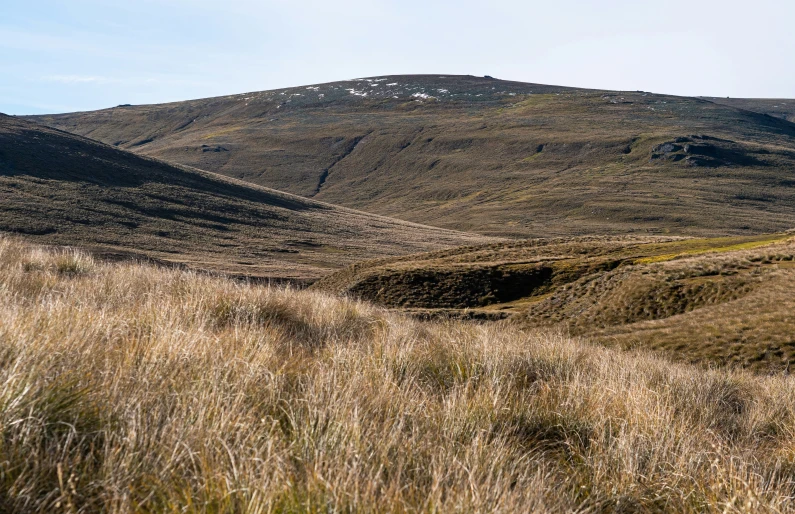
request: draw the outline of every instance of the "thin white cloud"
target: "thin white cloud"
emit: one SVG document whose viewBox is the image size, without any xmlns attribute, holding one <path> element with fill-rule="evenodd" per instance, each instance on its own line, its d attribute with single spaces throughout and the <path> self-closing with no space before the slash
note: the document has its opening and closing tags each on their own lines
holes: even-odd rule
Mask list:
<svg viewBox="0 0 795 514">
<path fill-rule="evenodd" d="M 118 79 L 101 76 L 75 75 L 48 75 L 41 78 L 44 80 L 50 82 L 56 82 L 64 84 L 88 84 L 86 83 L 103 84 L 115 83 L 122 82 Z"/>
</svg>

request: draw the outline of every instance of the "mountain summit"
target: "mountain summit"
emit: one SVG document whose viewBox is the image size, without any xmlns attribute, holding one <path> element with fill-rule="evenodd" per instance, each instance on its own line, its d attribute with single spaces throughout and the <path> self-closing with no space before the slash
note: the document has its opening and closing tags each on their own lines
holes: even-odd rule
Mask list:
<svg viewBox="0 0 795 514">
<path fill-rule="evenodd" d="M 38 122 L 86 136 L 148 156 L 205 169 L 256 184 L 341 205 L 416 222 L 491 235 L 518 237 L 639 232 L 714 235 L 777 231 L 795 226 L 795 124 L 784 119 L 703 99 L 639 92 L 597 91 L 466 76 L 417 75 L 378 77 L 158 105 L 126 106 L 93 112 L 33 117 Z"/>
</svg>

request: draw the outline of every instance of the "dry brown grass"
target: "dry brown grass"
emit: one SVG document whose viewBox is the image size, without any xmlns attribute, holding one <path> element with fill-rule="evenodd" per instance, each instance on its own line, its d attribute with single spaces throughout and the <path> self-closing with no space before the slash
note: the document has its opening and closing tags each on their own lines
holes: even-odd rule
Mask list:
<svg viewBox="0 0 795 514">
<path fill-rule="evenodd" d="M 487 512 L 637 512 L 791 512 L 795 480 L 795 380 L 693 368 L 642 355 L 624 353 L 545 333 L 528 333 L 509 327 L 451 322 L 422 323 L 366 304 L 312 292 L 247 285 L 194 273 L 133 264 L 103 264 L 78 252 L 48 251 L 0 239 L 0 510 L 4 512 Z"/>
</svg>

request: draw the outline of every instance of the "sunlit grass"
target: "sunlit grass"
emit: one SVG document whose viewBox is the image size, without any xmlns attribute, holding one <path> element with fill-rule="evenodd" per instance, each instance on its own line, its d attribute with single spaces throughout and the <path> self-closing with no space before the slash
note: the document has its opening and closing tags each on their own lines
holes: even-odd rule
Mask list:
<svg viewBox="0 0 795 514">
<path fill-rule="evenodd" d="M 766 246 L 779 241 L 783 241 L 791 238 L 792 234 L 787 233 L 767 236 L 761 239 L 753 237 L 733 238 L 695 239 L 685 241 L 684 243 L 677 242 L 670 246 L 685 246 L 685 248 L 679 249 L 673 253 L 666 253 L 639 258 L 634 261 L 635 264 L 648 264 L 667 261 L 682 257 L 700 255 L 710 253 L 721 253 L 744 250 L 749 250 Z M 719 244 L 723 242 L 731 244 Z"/>
<path fill-rule="evenodd" d="M 613 351 L 554 334 L 524 332 L 510 327 L 449 322 L 423 323 L 362 303 L 313 292 L 255 286 L 189 272 L 131 264 L 104 264 L 77 252 L 49 251 L 0 239 L 0 512 L 621 512 L 790 512 L 795 481 L 795 382 L 787 377 L 763 377 L 728 371 L 705 371 L 646 356 Z"/>
</svg>

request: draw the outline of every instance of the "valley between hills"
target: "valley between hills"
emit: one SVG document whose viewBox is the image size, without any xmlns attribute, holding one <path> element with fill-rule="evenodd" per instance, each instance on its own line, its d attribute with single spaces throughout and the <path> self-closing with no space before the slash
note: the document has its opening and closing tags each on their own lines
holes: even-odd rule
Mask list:
<svg viewBox="0 0 795 514">
<path fill-rule="evenodd" d="M 111 259 L 133 258 L 247 278 L 308 283 L 337 268 L 365 258 L 402 254 L 485 241 L 487 237 L 425 226 L 335 206 L 235 180 L 182 165 L 170 164 L 124 151 L 85 138 L 2 115 L 0 120 L 0 231 L 21 236 L 41 244 L 79 247 Z"/>
<path fill-rule="evenodd" d="M 422 75 L 378 77 L 158 105 L 124 106 L 91 112 L 2 119 L 0 162 L 5 197 L 0 229 L 46 244 L 79 246 L 111 259 L 132 257 L 235 276 L 289 282 L 363 299 L 426 318 L 453 317 L 555 329 L 617 347 L 654 349 L 687 362 L 739 366 L 765 371 L 787 369 L 795 354 L 795 340 L 791 339 L 790 229 L 795 228 L 795 101 L 689 98 L 640 92 L 601 91 L 503 81 L 487 77 Z"/>
<path fill-rule="evenodd" d="M 793 512 L 795 404 L 795 153 L 794 100 L 688 98 L 637 91 L 601 91 L 504 81 L 487 77 L 418 75 L 377 77 L 157 105 L 124 105 L 98 111 L 0 119 L 0 512 L 686 512 Z"/>
<path fill-rule="evenodd" d="M 78 245 L 112 257 L 135 256 L 238 276 L 310 284 L 318 290 L 360 298 L 423 317 L 454 317 L 557 329 L 609 345 L 658 350 L 674 358 L 707 365 L 726 364 L 766 371 L 788 369 L 795 352 L 790 330 L 792 249 L 788 230 L 795 228 L 795 101 L 679 97 L 642 92 L 601 91 L 504 81 L 487 77 L 422 75 L 378 77 L 158 105 L 122 106 L 105 110 L 4 120 L 5 216 L 2 229 L 51 244 Z"/>
</svg>

